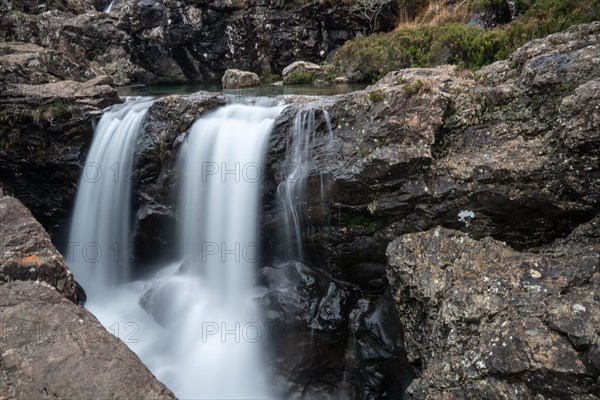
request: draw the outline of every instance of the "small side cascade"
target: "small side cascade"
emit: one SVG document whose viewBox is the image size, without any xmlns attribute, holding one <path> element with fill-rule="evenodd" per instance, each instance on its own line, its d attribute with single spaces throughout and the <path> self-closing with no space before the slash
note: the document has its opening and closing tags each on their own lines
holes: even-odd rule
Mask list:
<svg viewBox="0 0 600 400">
<path fill-rule="evenodd" d="M 109 5 L 105 8 L 103 12 L 107 14 L 110 13 L 115 1 L 116 0 L 112 0 Z"/>
<path fill-rule="evenodd" d="M 312 157 L 315 146 L 325 146 L 326 153 L 333 148 L 333 132 L 328 112 L 322 109 L 312 107 L 299 110 L 295 117 L 292 135 L 288 140 L 286 151 L 287 156 L 282 169 L 287 173 L 277 189 L 277 202 L 284 216 L 284 225 L 282 235 L 285 244 L 280 256 L 285 260 L 297 260 L 304 261 L 305 257 L 302 236 L 304 227 L 308 225 L 307 206 L 307 183 L 312 167 Z M 325 200 L 326 184 L 322 172 L 319 174 L 319 196 L 321 207 L 326 208 Z M 326 125 L 327 133 L 324 139 L 318 137 L 317 112 L 321 112 Z"/>
</svg>

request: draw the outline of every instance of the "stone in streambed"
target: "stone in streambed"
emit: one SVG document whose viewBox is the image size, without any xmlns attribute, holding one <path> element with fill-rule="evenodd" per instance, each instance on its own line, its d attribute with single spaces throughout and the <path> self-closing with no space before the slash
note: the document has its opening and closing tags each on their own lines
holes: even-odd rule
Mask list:
<svg viewBox="0 0 600 400">
<path fill-rule="evenodd" d="M 257 74 L 252 72 L 239 70 L 240 69 L 228 69 L 222 77 L 222 81 L 223 89 L 233 89 L 254 87 L 260 85 L 260 79 Z"/>
</svg>

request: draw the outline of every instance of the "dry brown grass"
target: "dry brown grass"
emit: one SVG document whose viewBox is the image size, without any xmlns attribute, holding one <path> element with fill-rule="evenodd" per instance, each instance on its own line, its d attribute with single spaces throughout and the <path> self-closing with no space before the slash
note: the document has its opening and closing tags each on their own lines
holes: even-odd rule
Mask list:
<svg viewBox="0 0 600 400">
<path fill-rule="evenodd" d="M 464 0 L 457 4 L 450 4 L 445 0 L 430 0 L 429 5 L 419 12 L 415 18 L 410 18 L 411 13 L 406 10 L 400 10 L 399 21 L 396 29 L 414 28 L 420 25 L 438 26 L 444 24 L 457 22 L 464 23 L 468 22 L 470 15 L 470 0 Z"/>
</svg>

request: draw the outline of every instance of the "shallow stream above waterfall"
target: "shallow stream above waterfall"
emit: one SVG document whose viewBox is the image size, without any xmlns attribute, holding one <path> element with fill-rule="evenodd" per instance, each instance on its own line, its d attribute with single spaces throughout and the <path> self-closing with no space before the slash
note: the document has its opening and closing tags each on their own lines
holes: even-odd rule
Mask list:
<svg viewBox="0 0 600 400">
<path fill-rule="evenodd" d="M 254 98 L 259 97 L 266 97 L 270 98 L 279 96 L 294 95 L 321 96 L 328 96 L 349 93 L 355 91 L 364 89 L 367 85 L 358 83 L 344 84 L 304 85 L 284 85 L 266 84 L 258 87 L 238 89 L 231 89 L 223 90 L 221 82 L 213 82 L 215 83 L 181 84 L 167 84 L 137 85 L 117 87 L 117 91 L 120 96 L 164 96 L 178 94 L 187 94 L 200 91 L 221 92 L 234 98 L 242 99 L 246 97 Z"/>
</svg>

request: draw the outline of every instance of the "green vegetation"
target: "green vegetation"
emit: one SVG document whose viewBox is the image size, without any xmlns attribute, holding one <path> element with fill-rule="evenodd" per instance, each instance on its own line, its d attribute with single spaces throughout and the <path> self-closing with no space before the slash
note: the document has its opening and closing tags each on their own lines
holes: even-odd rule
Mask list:
<svg viewBox="0 0 600 400">
<path fill-rule="evenodd" d="M 262 84 L 268 84 L 276 82 L 281 80 L 281 76 L 275 73 L 271 72 L 266 72 L 261 75 L 260 80 Z"/>
<path fill-rule="evenodd" d="M 375 90 L 370 92 L 369 93 L 369 99 L 373 102 L 375 103 L 383 101 L 385 97 L 385 94 L 383 90 Z"/>
<path fill-rule="evenodd" d="M 529 5 L 520 0 L 516 6 L 523 14 L 510 23 L 489 30 L 456 22 L 437 25 L 420 25 L 413 27 L 400 28 L 393 32 L 376 34 L 366 37 L 359 37 L 346 43 L 335 55 L 331 69 L 334 75 L 346 75 L 352 81 L 374 82 L 391 71 L 412 67 L 428 67 L 445 64 L 455 64 L 468 69 L 476 69 L 506 57 L 517 48 L 529 40 L 564 30 L 570 26 L 600 19 L 600 3 L 596 0 L 538 0 Z M 473 7 L 480 9 L 495 9 L 501 6 L 499 0 L 480 0 L 473 3 Z"/>
<path fill-rule="evenodd" d="M 311 84 L 315 82 L 316 78 L 315 74 L 307 71 L 294 71 L 287 75 L 285 79 L 285 84 Z"/>
<path fill-rule="evenodd" d="M 54 102 L 31 111 L 34 122 L 39 126 L 43 125 L 43 121 L 45 121 L 53 123 L 57 121 L 64 120 L 68 119 L 71 115 L 70 109 L 68 105 L 60 101 L 56 101 Z"/>
<path fill-rule="evenodd" d="M 347 223 L 347 228 L 352 229 L 363 229 L 367 233 L 373 234 L 379 229 L 381 228 L 383 224 L 381 220 L 370 215 L 358 214 L 351 217 Z"/>
<path fill-rule="evenodd" d="M 407 84 L 403 87 L 403 91 L 405 94 L 412 95 L 419 93 L 422 89 L 424 85 L 422 80 L 417 80 L 411 84 Z"/>
</svg>

